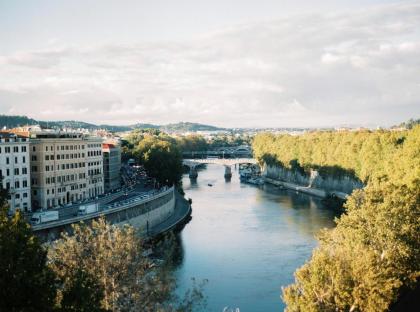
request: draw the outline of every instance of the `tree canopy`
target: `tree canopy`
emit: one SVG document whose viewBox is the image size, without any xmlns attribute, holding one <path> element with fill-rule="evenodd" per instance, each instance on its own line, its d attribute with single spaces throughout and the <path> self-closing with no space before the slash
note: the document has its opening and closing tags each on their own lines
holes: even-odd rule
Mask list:
<svg viewBox="0 0 420 312">
<path fill-rule="evenodd" d="M 295 158 L 304 168 L 321 168 L 325 166 L 338 166 L 347 170 L 351 170 L 367 184 L 363 190 L 357 190 L 349 197 L 345 206 L 346 211 L 337 222 L 336 229 L 322 231 L 319 237 L 320 246 L 314 250 L 310 260 L 295 272 L 295 283 L 283 290 L 283 298 L 287 304 L 287 311 L 386 311 L 399 297 L 405 291 L 417 286 L 420 272 L 420 126 L 408 131 L 399 132 L 387 131 L 331 132 L 311 133 L 296 137 L 267 134 L 258 135 L 254 142 L 254 151 L 258 159 L 286 166 Z"/>
<path fill-rule="evenodd" d="M 0 303 L 0 307 L 6 311 L 51 311 L 55 305 L 56 288 L 55 287 L 55 275 L 47 266 L 47 253 L 34 236 L 30 227 L 23 218 L 22 215 L 18 209 L 13 217 L 8 217 L 8 207 L 6 203 L 4 190 L 2 190 L 0 196 Z"/>
<path fill-rule="evenodd" d="M 64 234 L 61 239 L 55 242 L 49 250 L 50 265 L 61 282 L 59 293 L 62 310 L 67 311 L 129 311 L 160 312 L 191 311 L 195 307 L 204 303 L 200 286 L 195 285 L 181 301 L 174 293 L 176 284 L 171 271 L 167 269 L 166 261 L 158 265 L 149 258 L 143 255 L 144 250 L 142 241 L 132 226 L 117 227 L 106 223 L 104 218 L 99 218 L 89 226 L 85 224 L 73 225 L 73 235 Z"/>
</svg>

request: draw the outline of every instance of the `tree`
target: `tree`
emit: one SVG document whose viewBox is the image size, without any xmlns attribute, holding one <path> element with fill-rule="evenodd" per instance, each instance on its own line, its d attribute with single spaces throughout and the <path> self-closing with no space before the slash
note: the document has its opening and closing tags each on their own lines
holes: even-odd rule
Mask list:
<svg viewBox="0 0 420 312">
<path fill-rule="evenodd" d="M 380 132 L 373 134 L 354 134 L 366 138 L 371 150 L 381 151 L 382 155 L 372 155 L 377 161 L 369 161 L 360 163 L 362 169 L 369 173 L 367 185 L 363 190 L 355 190 L 346 202 L 346 212 L 337 222 L 337 227 L 329 231 L 324 231 L 319 235 L 320 245 L 314 252 L 310 260 L 295 272 L 295 283 L 283 290 L 283 297 L 287 305 L 287 311 L 387 311 L 392 304 L 396 302 L 403 293 L 419 287 L 420 266 L 420 125 L 404 134 L 404 140 L 400 141 L 394 133 Z M 356 148 L 354 155 L 362 156 Z M 335 156 L 343 160 L 342 155 Z M 358 146 L 356 141 L 353 146 Z"/>
<path fill-rule="evenodd" d="M 126 226 L 122 228 L 108 225 L 103 218 L 93 222 L 91 226 L 83 225 L 73 225 L 73 235 L 64 234 L 61 239 L 55 242 L 49 251 L 51 266 L 59 278 L 64 283 L 62 292 L 63 302 L 66 297 L 66 289 L 78 289 L 78 282 L 74 283 L 74 276 L 78 276 L 81 281 L 90 281 L 90 277 L 95 277 L 103 292 L 103 296 L 100 303 L 102 309 L 114 311 L 156 311 L 163 310 L 175 286 L 173 278 L 165 270 L 161 270 L 148 258 L 142 255 L 142 243 L 132 227 Z M 72 291 L 67 291 L 67 297 L 72 299 Z M 95 301 L 100 296 L 95 296 Z"/>
<path fill-rule="evenodd" d="M 47 257 L 47 253 L 34 236 L 30 227 L 25 221 L 19 210 L 11 219 L 7 213 L 9 208 L 5 204 L 4 192 L 0 197 L 0 203 L 1 207 L 0 212 L 0 306 L 5 311 L 50 311 L 54 308 L 56 294 L 55 279 L 54 273 L 46 265 Z"/>
<path fill-rule="evenodd" d="M 184 136 L 180 138 L 176 141 L 179 148 L 184 152 L 186 152 L 207 151 L 208 147 L 208 144 L 204 137 L 200 135 L 193 134 L 193 135 Z"/>
<path fill-rule="evenodd" d="M 134 154 L 141 164 L 143 164 L 149 176 L 154 178 L 162 185 L 180 185 L 180 181 L 182 176 L 182 155 L 174 140 L 166 136 L 152 136 L 148 135 L 135 147 Z"/>
<path fill-rule="evenodd" d="M 73 275 L 69 277 L 68 282 L 64 282 L 65 286 L 61 293 L 60 311 L 67 312 L 101 312 L 106 311 L 101 306 L 101 302 L 103 299 L 104 295 L 102 287 L 94 276 L 92 276 L 86 271 L 80 268 L 76 268 L 72 273 Z"/>
</svg>

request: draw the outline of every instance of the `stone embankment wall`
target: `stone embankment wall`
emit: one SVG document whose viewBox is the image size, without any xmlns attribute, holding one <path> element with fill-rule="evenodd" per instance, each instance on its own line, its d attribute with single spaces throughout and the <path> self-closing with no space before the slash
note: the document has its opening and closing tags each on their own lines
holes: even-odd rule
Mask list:
<svg viewBox="0 0 420 312">
<path fill-rule="evenodd" d="M 75 223 L 84 222 L 88 224 L 93 220 L 98 218 L 103 215 L 106 220 L 112 224 L 122 225 L 127 223 L 132 225 L 144 233 L 147 233 L 147 224 L 149 224 L 149 229 L 161 223 L 170 217 L 174 213 L 175 207 L 175 193 L 174 186 L 166 191 L 154 195 L 138 202 L 129 203 L 121 206 L 105 209 L 91 214 L 39 225 L 33 227 L 34 234 L 39 237 L 42 242 L 52 241 L 58 238 L 63 231 L 72 232 L 71 226 Z"/>
<path fill-rule="evenodd" d="M 137 208 L 142 210 L 140 214 L 135 217 L 129 217 L 122 221 L 117 224 L 129 224 L 144 233 L 146 233 L 152 229 L 155 226 L 163 222 L 167 219 L 174 213 L 175 205 L 175 200 L 174 191 L 165 196 L 157 199 Z M 149 228 L 148 230 L 147 225 Z"/>
<path fill-rule="evenodd" d="M 365 187 L 361 181 L 349 176 L 336 177 L 330 176 L 321 176 L 317 171 L 313 170 L 311 171 L 310 175 L 301 174 L 300 172 L 277 166 L 270 166 L 266 165 L 263 169 L 263 176 L 275 180 L 296 184 L 301 186 L 324 190 L 329 193 L 340 193 L 351 194 L 353 190 Z"/>
</svg>

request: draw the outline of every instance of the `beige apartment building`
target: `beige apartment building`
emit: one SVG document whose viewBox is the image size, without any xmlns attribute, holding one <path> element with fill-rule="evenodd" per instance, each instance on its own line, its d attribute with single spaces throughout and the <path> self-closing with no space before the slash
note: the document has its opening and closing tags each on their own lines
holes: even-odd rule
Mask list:
<svg viewBox="0 0 420 312">
<path fill-rule="evenodd" d="M 102 142 L 102 138 L 98 137 L 89 137 L 87 141 L 87 160 L 88 194 L 89 198 L 94 197 L 104 193 L 104 180 L 103 163 Z"/>
<path fill-rule="evenodd" d="M 30 161 L 31 167 L 32 207 L 35 209 L 41 208 L 48 209 L 82 201 L 88 198 L 96 197 L 104 192 L 103 180 L 102 157 L 102 146 L 100 138 L 93 138 L 80 133 L 76 133 L 57 131 L 40 131 L 30 133 Z"/>
</svg>

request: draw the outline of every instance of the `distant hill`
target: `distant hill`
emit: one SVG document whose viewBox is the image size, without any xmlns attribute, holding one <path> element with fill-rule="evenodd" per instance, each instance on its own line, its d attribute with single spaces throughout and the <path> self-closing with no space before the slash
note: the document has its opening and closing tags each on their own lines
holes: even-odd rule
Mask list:
<svg viewBox="0 0 420 312">
<path fill-rule="evenodd" d="M 222 131 L 227 129 L 225 128 L 221 128 L 209 125 L 202 124 L 196 123 L 184 122 L 180 122 L 178 123 L 171 124 L 165 125 L 160 127 L 161 130 L 166 131 L 171 131 L 169 132 L 176 131 L 185 132 L 189 131 L 193 132 L 200 131 Z"/>
<path fill-rule="evenodd" d="M 123 126 L 109 125 L 97 125 L 85 122 L 72 120 L 68 121 L 40 121 L 24 116 L 0 115 L 0 128 L 6 127 L 7 128 L 11 128 L 28 125 L 39 125 L 44 128 L 67 128 L 95 130 L 98 129 L 105 129 L 109 131 L 116 132 L 129 131 L 135 129 L 157 129 L 170 132 L 185 132 L 189 131 L 193 132 L 198 131 L 211 131 L 226 130 L 226 129 L 213 126 L 196 123 L 183 122 L 165 125 L 158 125 L 143 123 L 139 123 L 132 125 Z"/>
<path fill-rule="evenodd" d="M 136 124 L 129 126 L 131 129 L 160 129 L 161 126 L 152 124 L 144 123 L 138 123 Z"/>
<path fill-rule="evenodd" d="M 0 115 L 0 127 L 3 128 L 3 127 L 10 128 L 26 125 L 35 125 L 39 122 L 31 118 L 25 117 L 27 116 Z"/>
</svg>

